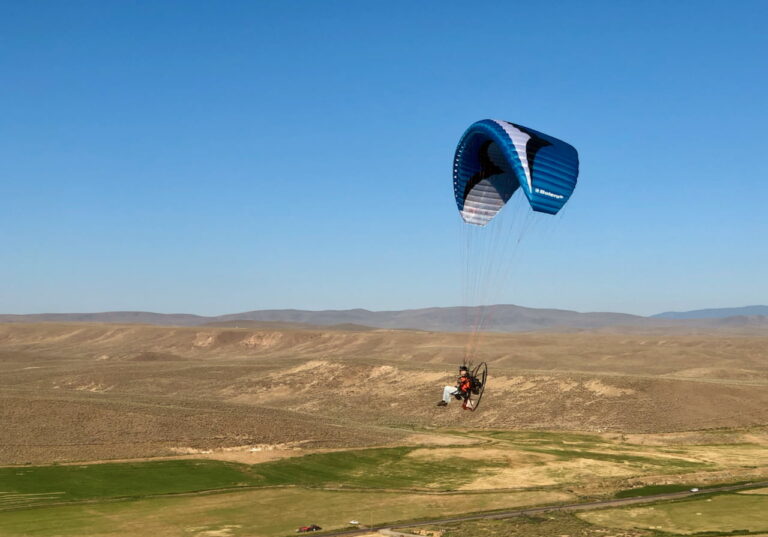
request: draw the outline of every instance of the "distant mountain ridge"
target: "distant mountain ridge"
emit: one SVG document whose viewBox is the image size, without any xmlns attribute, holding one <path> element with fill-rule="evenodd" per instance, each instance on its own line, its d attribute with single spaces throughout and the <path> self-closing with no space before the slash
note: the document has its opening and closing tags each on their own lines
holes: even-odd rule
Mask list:
<svg viewBox="0 0 768 537">
<path fill-rule="evenodd" d="M 514 305 L 494 305 L 482 307 L 446 307 L 391 311 L 373 311 L 362 309 L 313 311 L 289 309 L 281 310 L 260 310 L 217 316 L 204 316 L 189 314 L 164 314 L 148 312 L 123 311 L 96 313 L 44 314 L 16 315 L 0 314 L 0 322 L 66 322 L 131 323 L 173 326 L 199 326 L 203 325 L 238 326 L 237 321 L 244 321 L 243 328 L 249 323 L 292 323 L 297 327 L 343 327 L 393 329 L 409 329 L 450 332 L 474 330 L 478 319 L 485 319 L 480 329 L 485 331 L 506 332 L 549 330 L 560 331 L 611 329 L 617 327 L 644 329 L 682 328 L 689 329 L 733 329 L 768 330 L 768 315 L 742 313 L 768 311 L 766 306 L 700 311 L 738 311 L 736 316 L 667 317 L 667 315 L 687 315 L 695 312 L 679 314 L 671 312 L 648 317 L 620 313 L 602 312 L 583 313 L 569 310 L 528 308 Z"/>
<path fill-rule="evenodd" d="M 742 316 L 768 316 L 768 306 L 762 305 L 728 308 L 718 308 L 694 310 L 681 312 L 669 311 L 651 316 L 654 318 L 669 319 L 707 319 L 724 318 Z"/>
<path fill-rule="evenodd" d="M 523 331 L 559 328 L 590 329 L 618 324 L 642 321 L 643 317 L 618 313 L 581 313 L 567 310 L 527 308 L 513 305 L 496 305 L 483 307 L 449 307 L 391 311 L 371 311 L 363 309 L 314 311 L 294 310 L 264 310 L 221 316 L 218 320 L 241 320 L 294 322 L 321 325 L 335 325 L 349 323 L 379 328 L 398 329 L 414 329 L 434 331 L 461 331 L 473 329 L 477 319 L 485 319 L 481 329 L 492 331 Z"/>
<path fill-rule="evenodd" d="M 0 314 L 0 322 L 84 322 L 141 324 L 187 326 L 192 326 L 209 322 L 218 318 L 201 316 L 190 314 L 167 314 L 137 311 L 114 311 L 110 312 L 82 313 L 59 313 L 25 314 L 21 315 L 11 314 Z"/>
</svg>

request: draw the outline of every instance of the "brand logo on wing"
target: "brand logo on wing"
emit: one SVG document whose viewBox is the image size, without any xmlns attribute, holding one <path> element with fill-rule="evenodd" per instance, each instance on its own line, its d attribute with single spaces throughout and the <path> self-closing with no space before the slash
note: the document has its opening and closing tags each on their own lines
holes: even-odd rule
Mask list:
<svg viewBox="0 0 768 537">
<path fill-rule="evenodd" d="M 535 188 L 535 192 L 538 194 L 542 194 L 542 195 L 556 199 L 562 199 L 565 197 L 562 195 L 556 194 L 540 188 Z"/>
</svg>

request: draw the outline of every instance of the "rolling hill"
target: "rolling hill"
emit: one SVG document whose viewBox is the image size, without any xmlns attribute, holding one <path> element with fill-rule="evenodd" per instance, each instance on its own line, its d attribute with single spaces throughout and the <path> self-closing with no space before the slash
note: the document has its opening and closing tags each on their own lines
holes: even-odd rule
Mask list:
<svg viewBox="0 0 768 537">
<path fill-rule="evenodd" d="M 468 334 L 398 330 L 299 329 L 265 325 L 242 328 L 211 326 L 185 327 L 83 323 L 0 323 L 0 464 L 163 456 L 212 450 L 250 450 L 268 446 L 350 447 L 387 444 L 416 429 L 441 427 L 639 432 L 662 432 L 758 426 L 768 423 L 768 337 L 739 335 L 609 332 L 484 334 L 473 359 L 487 361 L 491 374 L 482 409 L 475 413 L 435 407 L 443 385 L 451 381 L 457 364 L 465 359 Z"/>
<path fill-rule="evenodd" d="M 484 319 L 480 330 L 494 332 L 511 332 L 548 330 L 567 331 L 600 330 L 613 327 L 650 330 L 663 329 L 692 330 L 731 329 L 768 330 L 768 317 L 758 313 L 768 309 L 764 306 L 682 313 L 665 313 L 650 317 L 608 312 L 578 312 L 569 310 L 528 308 L 514 305 L 495 305 L 482 307 L 451 307 L 388 311 L 373 311 L 362 309 L 313 311 L 289 309 L 281 310 L 259 310 L 216 316 L 204 316 L 178 313 L 166 314 L 149 312 L 123 311 L 96 313 L 71 313 L 16 315 L 0 313 L 0 322 L 101 322 L 125 324 L 129 323 L 171 326 L 198 326 L 203 325 L 246 326 L 245 322 L 258 323 L 292 323 L 297 328 L 326 327 L 405 329 L 448 332 L 473 331 L 477 326 L 477 319 Z"/>
</svg>

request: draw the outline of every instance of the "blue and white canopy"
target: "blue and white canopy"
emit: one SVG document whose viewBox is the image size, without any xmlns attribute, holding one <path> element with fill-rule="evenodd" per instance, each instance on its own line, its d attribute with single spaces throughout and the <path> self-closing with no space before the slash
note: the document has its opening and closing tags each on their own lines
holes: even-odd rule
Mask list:
<svg viewBox="0 0 768 537">
<path fill-rule="evenodd" d="M 578 153 L 574 147 L 558 139 L 531 129 L 505 121 L 485 119 L 472 124 L 464 133 L 457 147 L 454 160 L 454 189 L 457 205 L 463 219 L 468 223 L 484 226 L 497 214 L 518 188 L 522 188 L 533 210 L 555 215 L 567 202 L 576 186 L 579 166 Z"/>
</svg>

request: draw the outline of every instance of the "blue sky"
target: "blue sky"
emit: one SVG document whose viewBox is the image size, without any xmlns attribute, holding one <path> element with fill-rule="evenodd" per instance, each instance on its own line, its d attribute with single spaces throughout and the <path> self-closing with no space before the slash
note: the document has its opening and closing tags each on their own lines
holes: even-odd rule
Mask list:
<svg viewBox="0 0 768 537">
<path fill-rule="evenodd" d="M 515 282 L 494 292 L 489 302 L 593 311 L 604 310 L 649 314 L 667 310 L 768 303 L 767 266 L 768 131 L 767 2 L 471 2 L 354 1 L 194 2 L 0 2 L 0 95 L 4 107 L 0 119 L 0 313 L 130 310 L 216 314 L 267 308 L 331 309 L 360 307 L 377 310 L 462 304 L 462 229 L 452 194 L 451 163 L 456 142 L 469 124 L 484 117 L 507 119 L 562 138 L 580 150 L 581 170 L 577 191 L 552 228 L 526 238 L 510 269 Z"/>
</svg>

